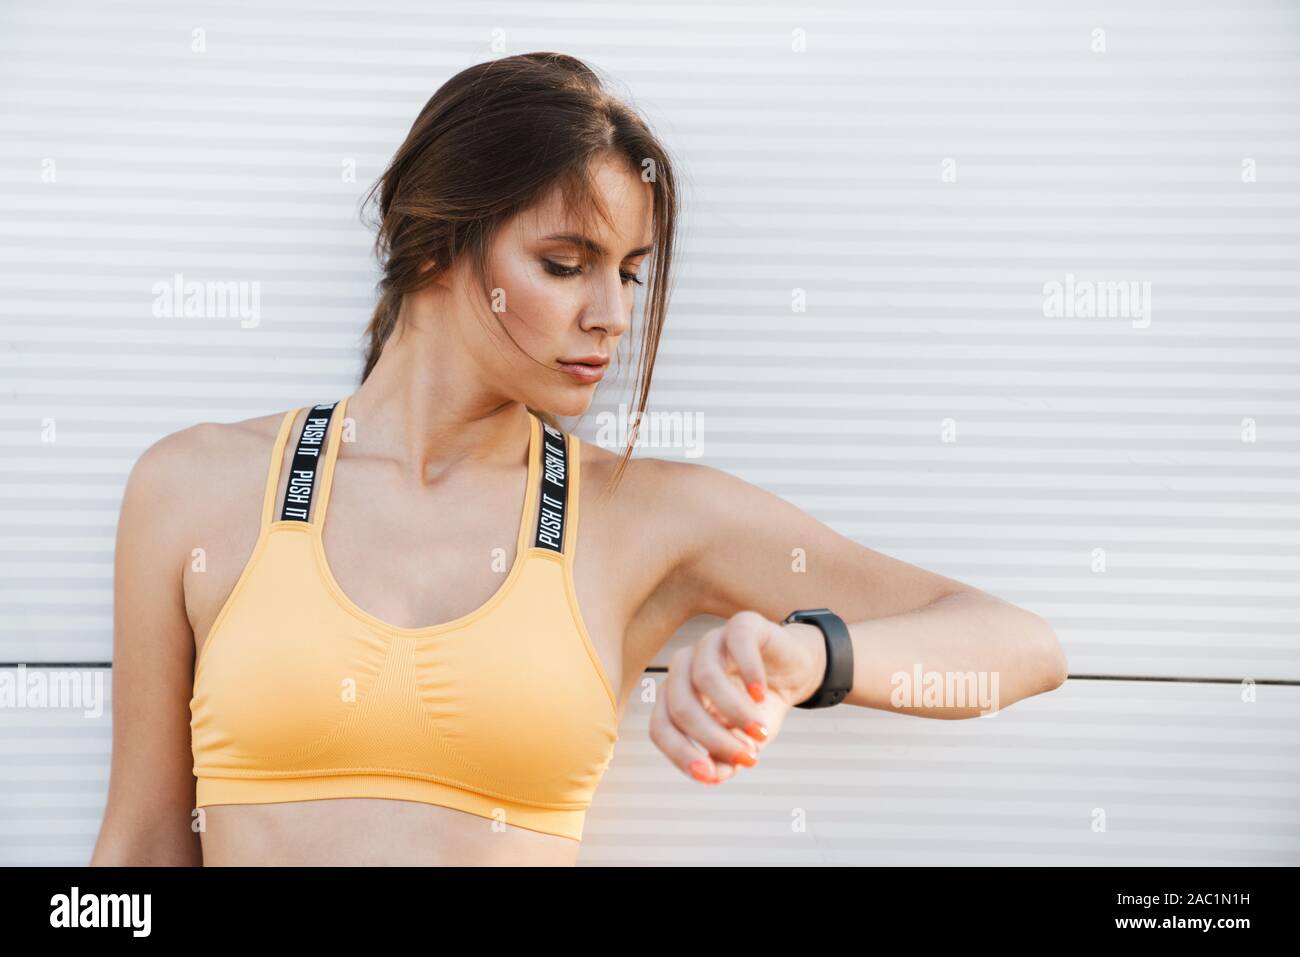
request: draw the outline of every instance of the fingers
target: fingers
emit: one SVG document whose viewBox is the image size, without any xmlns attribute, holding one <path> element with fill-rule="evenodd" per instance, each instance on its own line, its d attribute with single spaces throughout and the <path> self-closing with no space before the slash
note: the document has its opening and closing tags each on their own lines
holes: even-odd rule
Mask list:
<svg viewBox="0 0 1300 957">
<path fill-rule="evenodd" d="M 750 700 L 760 704 L 765 700 L 767 679 L 762 650 L 765 639 L 773 624 L 768 620 L 749 612 L 743 612 L 731 619 L 733 626 L 724 630 L 724 649 L 736 668 Z M 743 616 L 752 616 L 743 620 L 738 622 Z"/>
<path fill-rule="evenodd" d="M 697 646 L 680 648 L 670 660 L 668 673 L 651 716 L 649 733 L 652 740 L 668 758 L 684 772 L 697 780 L 711 784 L 720 783 L 736 773 L 736 760 L 751 760 L 753 746 L 744 744 L 740 735 L 724 728 L 699 699 L 691 681 L 692 669 L 691 662 Z"/>
<path fill-rule="evenodd" d="M 774 625 L 756 612 L 744 611 L 733 616 L 725 625 L 706 634 L 693 661 L 693 682 L 712 702 L 728 724 L 746 729 L 747 733 L 762 723 L 758 703 L 764 701 L 766 680 L 762 649 Z M 747 690 L 741 691 L 737 684 L 743 684 Z"/>
<path fill-rule="evenodd" d="M 752 738 L 763 740 L 766 736 L 758 706 L 739 688 L 737 679 L 729 672 L 729 663 L 724 651 L 728 626 L 708 631 L 696 646 L 690 661 L 690 686 L 713 724 L 710 728 L 711 733 L 707 739 L 696 738 L 715 758 L 744 766 L 752 766 L 758 762 Z M 738 725 L 751 737 L 746 737 L 731 730 Z M 719 724 L 726 735 L 717 733 Z"/>
</svg>

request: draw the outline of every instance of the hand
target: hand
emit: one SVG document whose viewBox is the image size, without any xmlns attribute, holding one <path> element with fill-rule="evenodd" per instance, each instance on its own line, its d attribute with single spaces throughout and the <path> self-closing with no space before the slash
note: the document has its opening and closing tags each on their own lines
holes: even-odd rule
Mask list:
<svg viewBox="0 0 1300 957">
<path fill-rule="evenodd" d="M 805 623 L 778 624 L 753 611 L 741 611 L 723 625 L 709 630 L 695 645 L 685 647 L 674 653 L 650 719 L 650 738 L 679 769 L 704 783 L 718 784 L 735 774 L 740 767 L 757 764 L 757 752 L 772 741 L 789 711 L 816 691 L 825 672 L 825 646 L 820 630 Z"/>
</svg>

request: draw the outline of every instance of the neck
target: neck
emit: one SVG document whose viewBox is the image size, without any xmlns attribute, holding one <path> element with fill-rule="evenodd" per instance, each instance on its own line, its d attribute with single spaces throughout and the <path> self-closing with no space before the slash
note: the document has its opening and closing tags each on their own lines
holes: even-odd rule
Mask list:
<svg viewBox="0 0 1300 957">
<path fill-rule="evenodd" d="M 393 334 L 366 380 L 349 397 L 345 414 L 356 422 L 355 453 L 397 462 L 404 476 L 419 485 L 434 484 L 460 467 L 513 467 L 526 462 L 529 434 L 529 413 L 523 403 L 487 389 L 464 348 L 439 332 L 446 324 L 415 319 Z"/>
</svg>

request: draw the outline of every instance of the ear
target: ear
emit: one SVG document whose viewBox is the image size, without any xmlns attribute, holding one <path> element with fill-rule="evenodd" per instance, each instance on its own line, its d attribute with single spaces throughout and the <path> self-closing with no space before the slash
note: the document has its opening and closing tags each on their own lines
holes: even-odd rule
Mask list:
<svg viewBox="0 0 1300 957">
<path fill-rule="evenodd" d="M 428 274 L 436 271 L 437 261 L 430 257 L 420 264 L 417 271 L 418 276 L 422 278 Z M 445 290 L 449 288 L 449 282 L 451 278 L 445 271 L 432 280 L 429 285 L 433 287 L 439 287 Z"/>
</svg>

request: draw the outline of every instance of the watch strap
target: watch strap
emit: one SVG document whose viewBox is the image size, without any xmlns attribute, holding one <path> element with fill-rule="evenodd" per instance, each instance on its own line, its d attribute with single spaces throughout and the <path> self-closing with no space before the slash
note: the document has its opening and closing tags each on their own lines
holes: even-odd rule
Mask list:
<svg viewBox="0 0 1300 957">
<path fill-rule="evenodd" d="M 786 617 L 782 623 L 804 623 L 816 625 L 822 633 L 826 648 L 826 668 L 820 685 L 810 697 L 795 706 L 804 709 L 826 708 L 841 703 L 852 688 L 853 678 L 853 645 L 847 626 L 840 617 L 826 608 L 795 610 Z"/>
</svg>

